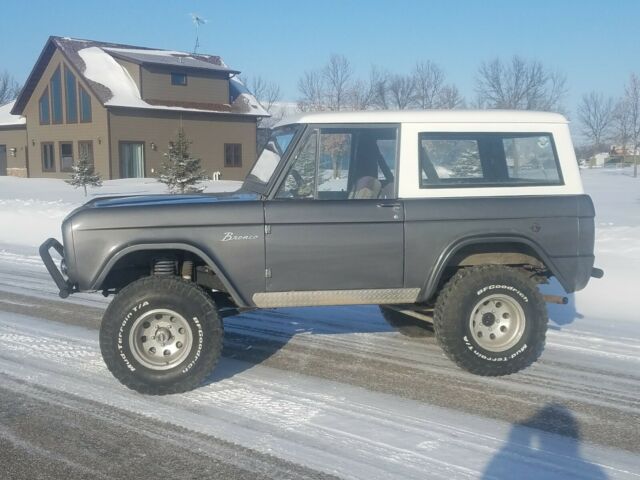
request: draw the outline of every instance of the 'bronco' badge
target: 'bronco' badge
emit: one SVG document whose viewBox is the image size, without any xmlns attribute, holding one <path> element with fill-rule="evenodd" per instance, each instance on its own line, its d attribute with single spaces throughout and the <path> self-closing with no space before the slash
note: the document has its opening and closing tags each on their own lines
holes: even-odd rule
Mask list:
<svg viewBox="0 0 640 480">
<path fill-rule="evenodd" d="M 258 239 L 258 235 L 252 234 L 254 235 L 242 235 L 236 234 L 233 232 L 225 232 L 222 238 L 221 239 L 222 242 L 234 241 L 243 240 L 254 240 Z"/>
</svg>

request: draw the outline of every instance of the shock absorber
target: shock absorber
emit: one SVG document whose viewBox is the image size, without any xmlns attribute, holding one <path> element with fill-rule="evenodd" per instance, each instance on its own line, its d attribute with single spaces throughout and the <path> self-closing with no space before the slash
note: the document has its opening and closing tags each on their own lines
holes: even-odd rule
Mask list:
<svg viewBox="0 0 640 480">
<path fill-rule="evenodd" d="M 187 280 L 191 280 L 193 276 L 193 270 L 194 266 L 193 261 L 189 260 L 184 260 L 181 266 L 181 275 L 183 279 Z"/>
</svg>

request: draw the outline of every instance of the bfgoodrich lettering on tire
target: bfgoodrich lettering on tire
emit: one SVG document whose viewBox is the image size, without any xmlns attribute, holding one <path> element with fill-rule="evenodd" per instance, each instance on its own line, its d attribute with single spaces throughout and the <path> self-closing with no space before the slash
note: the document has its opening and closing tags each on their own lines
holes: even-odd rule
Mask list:
<svg viewBox="0 0 640 480">
<path fill-rule="evenodd" d="M 537 286 L 523 271 L 503 266 L 487 265 L 462 269 L 445 285 L 436 303 L 434 314 L 434 326 L 437 338 L 447 356 L 463 369 L 475 374 L 489 376 L 505 375 L 519 371 L 537 360 L 543 350 L 548 320 L 546 306 Z"/>
<path fill-rule="evenodd" d="M 105 363 L 114 376 L 126 386 L 141 393 L 159 395 L 188 391 L 198 386 L 214 367 L 221 353 L 223 330 L 216 306 L 209 296 L 198 286 L 177 277 L 156 276 L 142 279 L 130 284 L 115 297 L 105 312 L 100 331 L 100 346 Z"/>
</svg>

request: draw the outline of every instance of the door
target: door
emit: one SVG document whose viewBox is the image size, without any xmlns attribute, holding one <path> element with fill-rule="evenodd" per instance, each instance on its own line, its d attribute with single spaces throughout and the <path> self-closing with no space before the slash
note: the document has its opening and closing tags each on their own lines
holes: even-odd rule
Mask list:
<svg viewBox="0 0 640 480">
<path fill-rule="evenodd" d="M 375 128 L 355 127 L 332 127 L 312 129 L 303 140 L 275 197 L 265 202 L 267 292 L 358 290 L 363 289 L 399 289 L 403 287 L 403 206 L 394 196 L 397 126 Z"/>
<path fill-rule="evenodd" d="M 120 142 L 120 178 L 141 178 L 145 176 L 144 159 L 144 142 Z"/>
<path fill-rule="evenodd" d="M 0 176 L 6 176 L 7 174 L 7 150 L 6 145 L 0 145 Z"/>
</svg>

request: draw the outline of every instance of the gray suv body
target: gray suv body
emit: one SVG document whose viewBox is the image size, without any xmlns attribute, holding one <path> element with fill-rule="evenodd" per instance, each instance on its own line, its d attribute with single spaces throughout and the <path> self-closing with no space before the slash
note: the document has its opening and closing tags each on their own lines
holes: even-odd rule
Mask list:
<svg viewBox="0 0 640 480">
<path fill-rule="evenodd" d="M 220 305 L 230 305 L 235 309 L 325 305 L 380 304 L 385 317 L 395 326 L 434 330 L 447 355 L 462 367 L 480 375 L 502 375 L 522 369 L 540 356 L 547 320 L 544 301 L 565 302 L 563 297 L 541 295 L 536 286 L 554 276 L 568 294 L 584 288 L 590 277 L 603 275 L 594 265 L 594 206 L 583 192 L 566 122 L 560 115 L 531 112 L 366 112 L 306 115 L 280 124 L 239 191 L 225 194 L 161 195 L 95 199 L 73 212 L 62 224 L 63 245 L 50 238 L 40 252 L 63 296 L 82 290 L 117 294 L 105 316 L 101 336 L 102 353 L 110 369 L 126 386 L 148 393 L 170 393 L 193 388 L 216 362 L 222 329 Z M 201 295 L 190 304 L 201 304 L 201 311 L 181 311 L 180 299 Z M 52 246 L 63 255 L 63 268 L 58 272 L 48 252 Z M 176 298 L 163 303 L 152 292 L 174 292 Z M 212 332 L 198 351 L 195 339 L 205 337 L 207 321 Z M 176 320 L 187 333 L 184 338 L 171 333 Z M 130 339 L 115 338 L 127 331 Z M 212 349 L 208 363 L 201 359 Z"/>
</svg>

